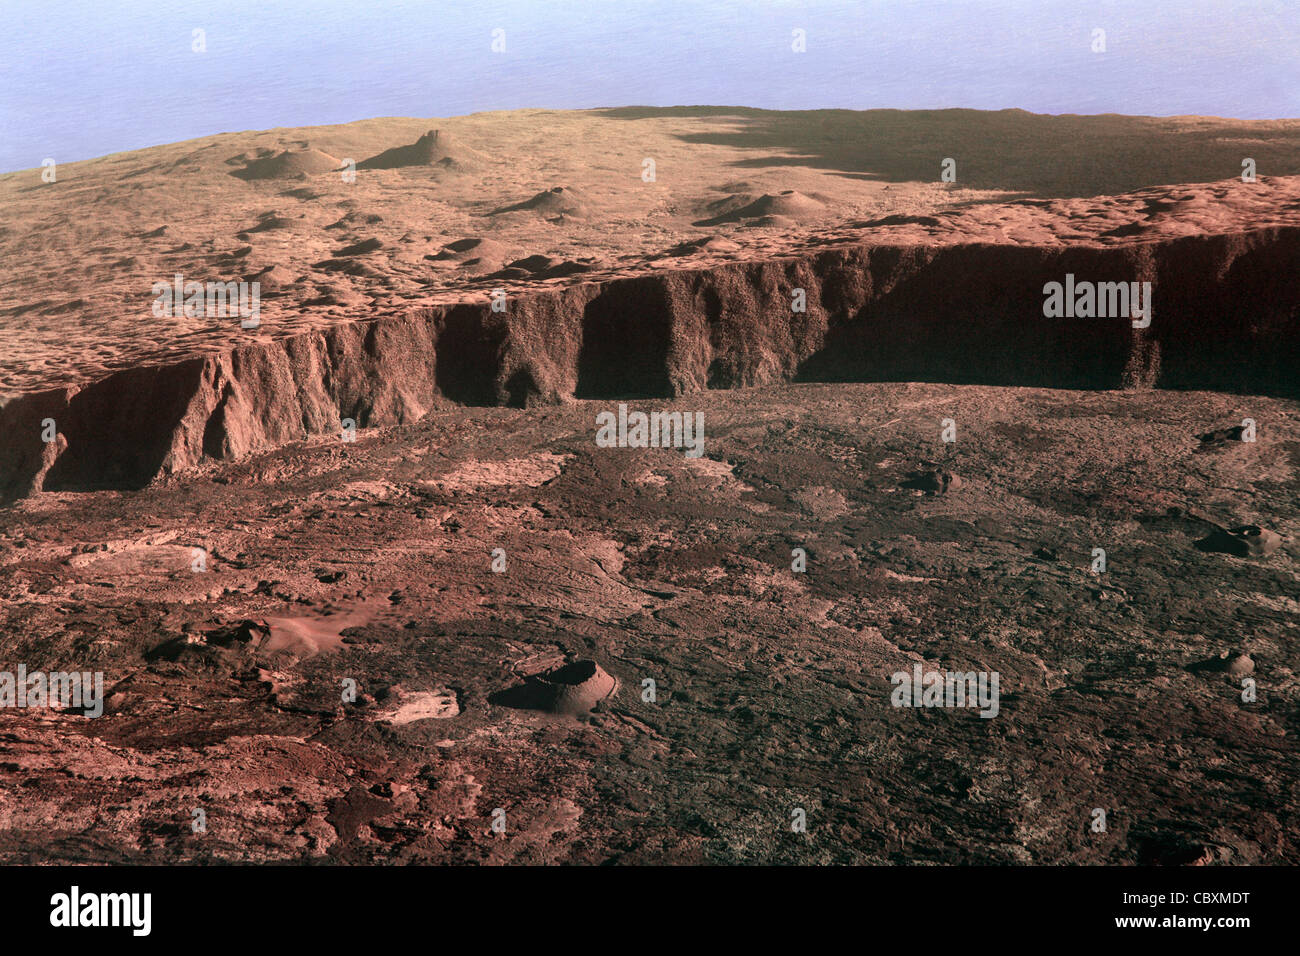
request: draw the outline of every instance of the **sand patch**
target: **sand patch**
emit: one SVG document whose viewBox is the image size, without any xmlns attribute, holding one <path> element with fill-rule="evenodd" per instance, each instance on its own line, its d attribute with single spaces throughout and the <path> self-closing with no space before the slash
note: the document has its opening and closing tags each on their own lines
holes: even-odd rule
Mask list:
<svg viewBox="0 0 1300 956">
<path fill-rule="evenodd" d="M 203 549 L 170 543 L 178 536 L 178 532 L 165 532 L 144 539 L 134 540 L 112 540 L 67 558 L 65 563 L 72 568 L 87 569 L 98 575 L 164 575 L 193 570 L 193 561 Z M 205 563 L 210 563 L 210 558 L 204 553 Z"/>
<path fill-rule="evenodd" d="M 344 645 L 343 631 L 370 623 L 386 603 L 380 598 L 362 604 L 346 612 L 326 615 L 302 615 L 266 616 L 262 619 L 272 632 L 258 647 L 259 651 L 288 651 L 302 658 L 341 649 Z"/>
<path fill-rule="evenodd" d="M 403 725 L 426 719 L 448 719 L 459 715 L 460 709 L 457 694 L 453 691 L 442 688 L 429 692 L 418 692 L 403 694 L 397 707 L 375 714 L 374 720 Z"/>
<path fill-rule="evenodd" d="M 828 520 L 849 513 L 849 504 L 845 497 L 837 490 L 822 486 L 815 486 L 797 490 L 791 497 L 804 510 L 819 520 Z"/>
<path fill-rule="evenodd" d="M 696 476 L 703 479 L 711 486 L 715 488 L 729 486 L 738 491 L 754 491 L 752 487 L 734 476 L 734 464 L 705 457 L 693 458 L 683 456 L 682 461 L 687 470 L 691 472 Z"/>
<path fill-rule="evenodd" d="M 537 487 L 559 476 L 564 466 L 572 456 L 540 453 L 529 457 L 502 461 L 473 461 L 445 475 L 421 483 L 445 491 L 472 491 L 486 488 L 512 486 Z"/>
</svg>

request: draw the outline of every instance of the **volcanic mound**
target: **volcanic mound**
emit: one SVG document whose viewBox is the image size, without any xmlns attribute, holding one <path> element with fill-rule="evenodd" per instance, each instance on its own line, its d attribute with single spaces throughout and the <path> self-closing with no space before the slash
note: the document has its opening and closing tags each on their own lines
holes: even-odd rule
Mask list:
<svg viewBox="0 0 1300 956">
<path fill-rule="evenodd" d="M 756 224 L 766 224 L 763 220 L 802 222 L 823 217 L 827 212 L 825 204 L 816 199 L 794 190 L 786 190 L 776 195 L 766 194 L 737 208 L 728 209 L 716 216 L 694 222 L 695 226 L 711 226 L 757 220 Z"/>
<path fill-rule="evenodd" d="M 501 269 L 508 254 L 508 247 L 501 243 L 491 239 L 480 237 L 470 237 L 448 243 L 437 253 L 426 255 L 424 259 L 438 264 L 441 269 L 457 268 L 468 274 L 482 274 L 495 273 Z"/>
<path fill-rule="evenodd" d="M 231 175 L 247 181 L 287 179 L 333 171 L 341 168 L 342 161 L 318 149 L 308 148 L 303 150 L 295 151 L 286 150 L 271 156 L 250 161 L 243 169 L 234 171 Z"/>
<path fill-rule="evenodd" d="M 525 212 L 533 212 L 548 218 L 585 218 L 588 214 L 586 203 L 573 189 L 561 186 L 557 186 L 539 193 L 527 200 L 497 209 L 489 214 L 494 216 L 508 213 Z"/>
<path fill-rule="evenodd" d="M 359 163 L 357 169 L 389 169 L 411 167 L 436 166 L 451 170 L 467 170 L 483 164 L 487 157 L 475 150 L 465 146 L 443 130 L 429 130 L 414 143 L 388 149 Z"/>
</svg>

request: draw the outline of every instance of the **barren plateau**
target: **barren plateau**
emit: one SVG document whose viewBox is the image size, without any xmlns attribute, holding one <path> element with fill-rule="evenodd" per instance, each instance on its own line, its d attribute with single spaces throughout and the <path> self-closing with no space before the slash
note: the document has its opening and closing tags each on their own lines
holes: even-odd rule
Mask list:
<svg viewBox="0 0 1300 956">
<path fill-rule="evenodd" d="M 0 175 L 0 670 L 103 672 L 104 714 L 0 707 L 0 858 L 8 862 L 859 863 L 1294 863 L 1300 860 L 1297 532 L 1300 122 L 944 111 L 780 112 L 711 107 L 495 113 L 219 135 L 65 166 Z M 998 713 L 894 705 L 892 676 L 916 670 L 999 674 Z M 1045 316 L 1044 285 L 1065 280 L 1150 284 L 1150 318 Z M 604 447 L 597 422 L 620 407 L 701 417 L 699 455 L 668 447 Z M 258 282 L 260 323 L 203 314 L 155 315 L 153 283 Z"/>
</svg>

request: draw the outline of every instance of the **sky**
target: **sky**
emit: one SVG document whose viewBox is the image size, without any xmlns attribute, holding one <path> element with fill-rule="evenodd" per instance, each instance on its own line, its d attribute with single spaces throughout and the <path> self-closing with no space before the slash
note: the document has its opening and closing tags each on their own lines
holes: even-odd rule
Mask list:
<svg viewBox="0 0 1300 956">
<path fill-rule="evenodd" d="M 38 167 L 45 158 L 66 162 L 222 132 L 338 123 L 378 116 L 449 116 L 491 109 L 624 106 L 735 105 L 777 109 L 852 108 L 1016 108 L 1045 113 L 1209 114 L 1247 119 L 1300 117 L 1300 0 L 583 0 L 0 0 L 0 171 Z M 806 52 L 793 51 L 794 30 L 805 31 Z M 494 29 L 504 31 L 504 52 L 492 52 Z M 1105 52 L 1094 51 L 1097 30 L 1105 31 Z M 203 30 L 204 51 L 194 51 L 194 30 Z"/>
</svg>

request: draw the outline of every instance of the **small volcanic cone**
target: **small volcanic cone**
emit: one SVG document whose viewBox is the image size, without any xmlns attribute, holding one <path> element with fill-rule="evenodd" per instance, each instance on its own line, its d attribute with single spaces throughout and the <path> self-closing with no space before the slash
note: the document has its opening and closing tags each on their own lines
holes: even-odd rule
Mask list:
<svg viewBox="0 0 1300 956">
<path fill-rule="evenodd" d="M 457 268 L 467 275 L 479 275 L 495 273 L 501 269 L 508 254 L 507 246 L 490 239 L 479 237 L 469 237 L 446 244 L 438 253 L 424 256 L 426 260 L 436 263 L 441 268 Z"/>
<path fill-rule="evenodd" d="M 251 273 L 244 276 L 245 281 L 251 282 L 255 281 L 259 283 L 259 291 L 261 295 L 273 295 L 278 293 L 284 286 L 292 284 L 295 280 L 295 274 L 283 265 L 273 264 L 256 273 Z"/>
<path fill-rule="evenodd" d="M 350 257 L 368 254 L 384 247 L 383 241 L 377 238 L 371 237 L 347 246 L 339 250 L 335 254 L 336 257 Z"/>
<path fill-rule="evenodd" d="M 484 155 L 454 140 L 451 135 L 440 130 L 430 130 L 420 137 L 415 143 L 386 150 L 359 163 L 357 169 L 387 169 L 409 167 L 436 166 L 452 170 L 466 170 L 482 164 L 486 159 Z"/>
<path fill-rule="evenodd" d="M 586 202 L 570 188 L 558 186 L 539 193 L 529 199 L 519 203 L 494 210 L 490 215 L 518 212 L 535 212 L 547 218 L 584 218 L 587 214 Z"/>
<path fill-rule="evenodd" d="M 286 150 L 272 156 L 251 161 L 244 169 L 234 171 L 232 175 L 247 181 L 285 179 L 328 172 L 341 169 L 342 161 L 313 147 L 298 151 Z"/>
<path fill-rule="evenodd" d="M 492 239 L 480 237 L 470 237 L 448 243 L 436 254 L 425 256 L 431 260 L 464 260 L 480 258 L 504 259 L 507 253 L 506 246 Z"/>
<path fill-rule="evenodd" d="M 1255 525 L 1243 525 L 1225 529 L 1219 529 L 1194 544 L 1201 551 L 1225 553 L 1244 558 L 1253 557 L 1266 557 L 1279 549 L 1282 541 L 1281 536 L 1271 530 Z"/>
<path fill-rule="evenodd" d="M 801 221 L 819 218 L 825 214 L 826 206 L 818 200 L 793 190 L 787 190 L 775 195 L 765 194 L 747 204 L 708 219 L 695 222 L 695 226 L 711 226 L 729 223 L 772 218 L 796 221 Z"/>
<path fill-rule="evenodd" d="M 552 713 L 574 715 L 586 713 L 617 689 L 617 681 L 592 660 L 579 660 L 526 678 L 525 683 L 493 695 L 488 699 L 492 703 L 515 708 L 547 711 Z"/>
<path fill-rule="evenodd" d="M 719 254 L 738 252 L 742 248 L 740 244 L 720 236 L 712 235 L 678 243 L 663 254 L 668 257 L 681 257 L 693 255 L 698 253 Z"/>
<path fill-rule="evenodd" d="M 963 481 L 959 476 L 950 471 L 940 468 L 917 471 L 906 481 L 902 482 L 902 487 L 938 495 L 946 494 L 962 487 Z"/>
<path fill-rule="evenodd" d="M 1188 665 L 1187 669 L 1195 673 L 1222 673 L 1234 678 L 1246 677 L 1254 673 L 1256 666 L 1254 659 L 1248 654 L 1239 650 L 1224 650 L 1215 657 L 1198 661 Z"/>
</svg>

